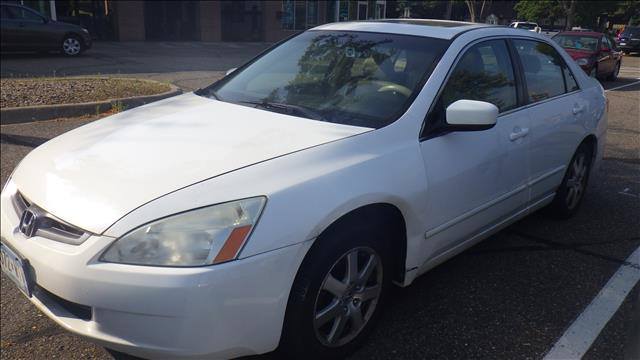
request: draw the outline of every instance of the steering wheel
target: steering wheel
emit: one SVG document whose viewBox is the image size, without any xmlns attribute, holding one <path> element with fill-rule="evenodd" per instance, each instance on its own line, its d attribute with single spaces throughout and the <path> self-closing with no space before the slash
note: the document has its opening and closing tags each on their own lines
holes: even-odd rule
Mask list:
<svg viewBox="0 0 640 360">
<path fill-rule="evenodd" d="M 382 86 L 377 90 L 378 93 L 389 92 L 393 92 L 399 94 L 400 94 L 407 98 L 411 96 L 412 91 L 408 88 L 402 85 L 396 83 L 384 81 L 377 81 L 376 83 Z"/>
</svg>

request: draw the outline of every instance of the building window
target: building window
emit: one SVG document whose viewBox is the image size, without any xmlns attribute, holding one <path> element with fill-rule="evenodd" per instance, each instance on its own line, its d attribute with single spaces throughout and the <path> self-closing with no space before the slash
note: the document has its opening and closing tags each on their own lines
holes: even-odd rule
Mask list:
<svg viewBox="0 0 640 360">
<path fill-rule="evenodd" d="M 307 27 L 310 27 L 318 25 L 318 2 L 316 1 L 307 1 Z"/>
<path fill-rule="evenodd" d="M 301 1 L 285 0 L 282 2 L 283 6 L 283 10 L 281 20 L 282 28 L 288 30 L 304 30 L 319 24 L 319 20 L 318 1 Z"/>
<path fill-rule="evenodd" d="M 341 1 L 339 1 L 339 14 L 338 21 L 348 21 L 349 19 L 349 2 L 345 0 Z"/>
<path fill-rule="evenodd" d="M 375 18 L 378 19 L 382 19 L 386 18 L 386 1 L 382 1 L 378 0 L 376 3 L 376 9 Z"/>
<path fill-rule="evenodd" d="M 337 20 L 337 5 L 338 1 L 327 1 L 325 2 L 326 8 L 325 12 L 326 14 L 326 19 L 329 23 L 338 21 Z"/>
<path fill-rule="evenodd" d="M 360 1 L 358 2 L 357 15 L 358 15 L 357 19 L 360 20 L 366 20 L 368 17 L 368 1 Z"/>
<path fill-rule="evenodd" d="M 283 3 L 283 11 L 281 20 L 282 22 L 282 28 L 288 30 L 293 30 L 294 28 L 294 1 L 290 0 L 284 0 Z"/>
</svg>

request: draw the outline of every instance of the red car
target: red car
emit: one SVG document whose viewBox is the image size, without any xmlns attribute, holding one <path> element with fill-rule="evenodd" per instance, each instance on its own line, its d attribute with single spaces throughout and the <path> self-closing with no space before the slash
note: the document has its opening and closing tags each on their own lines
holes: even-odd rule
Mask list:
<svg viewBox="0 0 640 360">
<path fill-rule="evenodd" d="M 621 66 L 622 53 L 617 50 L 612 40 L 603 33 L 595 32 L 568 31 L 556 34 L 553 38 L 560 46 L 564 48 L 567 52 L 587 74 L 594 78 L 605 79 L 612 81 L 616 80 Z"/>
</svg>

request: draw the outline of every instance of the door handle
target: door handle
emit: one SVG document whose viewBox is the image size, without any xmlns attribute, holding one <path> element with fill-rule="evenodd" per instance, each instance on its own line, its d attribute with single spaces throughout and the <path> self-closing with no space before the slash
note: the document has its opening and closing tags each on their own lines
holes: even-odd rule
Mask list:
<svg viewBox="0 0 640 360">
<path fill-rule="evenodd" d="M 509 139 L 512 141 L 514 141 L 520 138 L 522 138 L 528 135 L 529 131 L 529 128 L 521 128 L 517 127 L 519 128 L 515 128 L 513 132 L 509 135 Z"/>
<path fill-rule="evenodd" d="M 572 110 L 573 114 L 576 115 L 580 113 L 584 110 L 584 106 L 576 104 L 574 104 L 574 106 Z"/>
</svg>

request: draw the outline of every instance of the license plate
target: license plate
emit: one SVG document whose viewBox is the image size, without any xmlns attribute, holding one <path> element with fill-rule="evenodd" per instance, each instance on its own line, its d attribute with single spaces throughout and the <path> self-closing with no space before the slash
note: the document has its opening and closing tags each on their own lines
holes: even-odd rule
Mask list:
<svg viewBox="0 0 640 360">
<path fill-rule="evenodd" d="M 27 261 L 23 259 L 7 246 L 4 244 L 0 244 L 0 265 L 3 271 L 17 286 L 23 293 L 29 297 L 31 296 L 31 291 L 30 280 L 28 276 L 28 270 Z"/>
<path fill-rule="evenodd" d="M 627 44 L 624 42 L 622 42 L 618 45 L 622 45 L 623 46 Z"/>
</svg>

